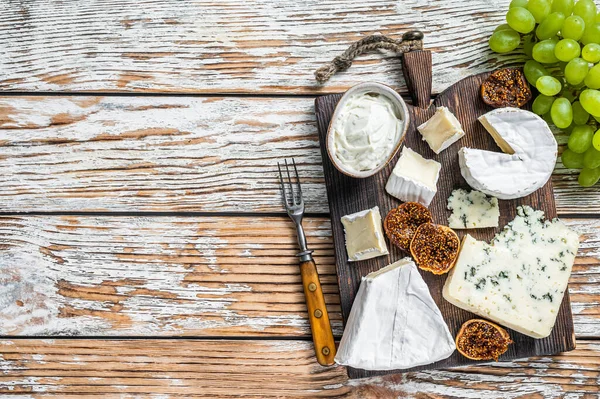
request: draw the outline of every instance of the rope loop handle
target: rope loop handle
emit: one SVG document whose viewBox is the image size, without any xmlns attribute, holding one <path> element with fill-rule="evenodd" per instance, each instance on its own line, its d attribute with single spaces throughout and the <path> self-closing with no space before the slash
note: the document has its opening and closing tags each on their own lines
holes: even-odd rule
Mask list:
<svg viewBox="0 0 600 399">
<path fill-rule="evenodd" d="M 315 73 L 316 80 L 320 83 L 324 83 L 337 72 L 347 70 L 352 64 L 355 57 L 368 51 L 379 49 L 384 49 L 400 53 L 423 49 L 423 33 L 419 31 L 409 31 L 404 34 L 400 40 L 393 39 L 383 35 L 370 35 L 363 38 L 353 44 L 341 55 L 336 57 L 329 63 L 317 69 Z"/>
</svg>

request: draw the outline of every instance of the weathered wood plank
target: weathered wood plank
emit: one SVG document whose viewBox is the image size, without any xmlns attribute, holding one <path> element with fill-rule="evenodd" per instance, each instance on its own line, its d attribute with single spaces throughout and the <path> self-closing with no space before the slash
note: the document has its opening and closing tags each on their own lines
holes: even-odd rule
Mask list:
<svg viewBox="0 0 600 399">
<path fill-rule="evenodd" d="M 487 47 L 487 41 L 495 26 L 501 24 L 509 1 L 472 0 L 459 6 L 452 0 L 439 1 L 434 4 L 424 0 L 395 1 L 381 0 L 366 2 L 359 0 L 329 1 L 256 0 L 240 2 L 173 1 L 107 1 L 74 5 L 56 0 L 42 2 L 27 0 L 18 2 L 3 2 L 0 6 L 0 39 L 3 44 L 0 54 L 0 90 L 29 91 L 185 92 L 204 93 L 304 93 L 339 92 L 360 81 L 369 80 L 381 81 L 405 91 L 399 59 L 390 53 L 361 57 L 348 73 L 341 74 L 323 87 L 316 84 L 312 73 L 364 35 L 376 32 L 397 37 L 407 30 L 420 29 L 425 33 L 425 46 L 433 51 L 434 91 L 438 92 L 463 77 L 515 61 L 520 57 L 493 55 Z"/>
<path fill-rule="evenodd" d="M 305 335 L 310 333 L 301 283 L 293 225 L 284 217 L 269 218 L 203 217 L 199 218 L 93 217 L 54 216 L 50 217 L 0 217 L 0 287 L 0 334 L 11 335 L 248 335 Z M 305 223 L 309 244 L 313 249 L 332 323 L 337 334 L 341 334 L 341 319 L 329 224 L 325 219 L 307 219 Z"/>
<path fill-rule="evenodd" d="M 0 209 L 11 212 L 28 211 L 203 211 L 282 212 L 276 169 L 276 160 L 293 157 L 299 162 L 308 212 L 328 212 L 326 195 L 312 98 L 292 98 L 104 97 L 18 97 L 0 97 Z M 559 213 L 600 213 L 600 184 L 586 190 L 579 187 L 574 174 L 559 164 L 554 177 L 555 191 Z M 565 142 L 565 137 L 560 136 L 558 141 Z"/>
<path fill-rule="evenodd" d="M 274 398 L 306 397 L 315 398 L 473 398 L 490 397 L 507 399 L 512 398 L 572 397 L 585 398 L 597 397 L 600 359 L 600 346 L 597 341 L 580 341 L 575 351 L 551 357 L 538 358 L 466 368 L 408 373 L 362 380 L 349 381 L 342 367 L 321 367 L 314 360 L 312 343 L 306 341 L 150 340 L 38 340 L 0 340 L 0 393 L 7 398 L 16 396 L 30 398 L 66 397 L 89 398 L 105 397 L 216 398 L 249 397 Z"/>
<path fill-rule="evenodd" d="M 182 335 L 197 336 L 308 336 L 310 332 L 297 262 L 295 238 L 292 223 L 285 217 L 148 217 L 86 216 L 3 216 L 0 222 L 0 335 L 178 336 Z M 600 220 L 573 219 L 566 221 L 581 234 L 582 244 L 570 285 L 576 334 L 580 337 L 600 337 Z M 342 334 L 342 325 L 329 219 L 309 217 L 305 222 L 309 245 L 313 249 L 336 337 Z"/>
</svg>

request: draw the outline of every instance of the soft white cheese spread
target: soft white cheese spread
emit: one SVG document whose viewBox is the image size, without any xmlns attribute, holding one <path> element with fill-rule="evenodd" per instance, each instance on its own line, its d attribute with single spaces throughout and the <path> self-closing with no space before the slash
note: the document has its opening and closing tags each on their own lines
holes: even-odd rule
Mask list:
<svg viewBox="0 0 600 399">
<path fill-rule="evenodd" d="M 397 144 L 402 134 L 404 123 L 392 99 L 383 94 L 371 92 L 362 92 L 350 97 L 345 101 L 332 126 L 334 137 L 334 155 L 345 168 L 357 172 L 373 170 L 385 163 Z"/>
</svg>

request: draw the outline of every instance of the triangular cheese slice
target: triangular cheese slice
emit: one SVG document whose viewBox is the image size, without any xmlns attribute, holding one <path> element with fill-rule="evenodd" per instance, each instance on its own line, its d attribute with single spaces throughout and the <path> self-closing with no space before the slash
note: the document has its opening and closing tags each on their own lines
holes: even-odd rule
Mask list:
<svg viewBox="0 0 600 399">
<path fill-rule="evenodd" d="M 449 357 L 455 349 L 454 341 L 443 318 L 439 309 L 431 296 L 428 288 L 411 259 L 405 258 L 364 277 L 352 307 L 335 360 L 339 364 L 366 370 L 387 370 L 404 369 L 432 363 Z"/>
</svg>

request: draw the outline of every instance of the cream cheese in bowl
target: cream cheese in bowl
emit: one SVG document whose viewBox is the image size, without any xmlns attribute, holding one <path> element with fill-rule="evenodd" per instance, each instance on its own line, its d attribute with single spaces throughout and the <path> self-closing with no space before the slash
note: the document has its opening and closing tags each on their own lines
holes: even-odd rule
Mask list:
<svg viewBox="0 0 600 399">
<path fill-rule="evenodd" d="M 343 96 L 338 105 L 332 119 L 328 134 L 328 152 L 335 166 L 344 173 L 354 177 L 367 177 L 375 173 L 385 166 L 397 151 L 401 143 L 407 128 L 407 111 L 406 106 L 400 96 L 391 89 L 386 86 L 374 83 L 367 83 L 353 87 Z"/>
</svg>

